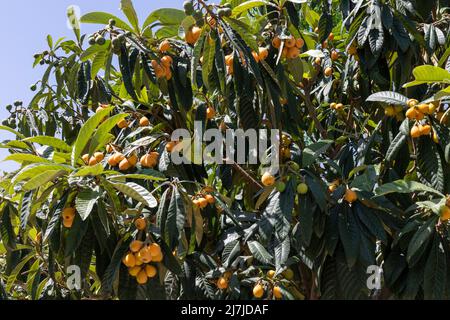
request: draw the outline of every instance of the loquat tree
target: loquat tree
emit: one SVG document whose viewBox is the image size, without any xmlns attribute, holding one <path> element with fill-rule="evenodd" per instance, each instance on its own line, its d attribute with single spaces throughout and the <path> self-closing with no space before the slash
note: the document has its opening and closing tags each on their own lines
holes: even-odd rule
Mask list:
<svg viewBox="0 0 450 320">
<path fill-rule="evenodd" d="M 340 1 L 274 0 L 224 0 L 218 5 L 206 0 L 187 0 L 183 9 L 158 9 L 141 24 L 130 0 L 120 0 L 126 20 L 100 11 L 76 17 L 72 8 L 67 12 L 74 25 L 74 40 L 47 38 L 49 49 L 36 55 L 34 65 L 46 68 L 43 77 L 31 89 L 37 93 L 27 105 L 19 101 L 6 108 L 11 114 L 0 127 L 16 137 L 0 144 L 10 152 L 6 159 L 20 163 L 20 170 L 4 174 L 0 180 L 0 299 L 405 299 L 445 299 L 450 297 L 450 231 L 450 140 L 448 100 L 450 96 L 450 16 L 447 1 L 372 0 Z M 204 129 L 218 129 L 224 136 L 231 129 L 274 129 L 280 131 L 280 149 L 268 148 L 267 153 L 279 153 L 280 166 L 276 175 L 263 165 L 229 159 L 226 163 L 174 163 L 173 158 L 185 141 L 172 140 L 174 130 L 183 129 L 195 137 L 195 123 L 199 121 Z M 96 34 L 81 36 L 79 22 L 102 25 Z M 71 288 L 72 266 L 79 267 L 80 286 Z M 379 270 L 380 279 L 372 283 L 368 270 Z"/>
</svg>

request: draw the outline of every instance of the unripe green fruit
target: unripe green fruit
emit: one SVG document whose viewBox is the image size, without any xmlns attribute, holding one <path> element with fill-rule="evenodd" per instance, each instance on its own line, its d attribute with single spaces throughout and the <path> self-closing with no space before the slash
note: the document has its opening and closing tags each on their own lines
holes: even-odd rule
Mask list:
<svg viewBox="0 0 450 320">
<path fill-rule="evenodd" d="M 277 191 L 281 193 L 285 191 L 286 187 L 286 184 L 283 182 L 279 181 L 278 183 L 277 181 L 276 187 Z"/>
<path fill-rule="evenodd" d="M 294 171 L 299 171 L 300 169 L 300 167 L 296 162 L 293 161 L 289 162 L 289 164 L 290 168 Z"/>
<path fill-rule="evenodd" d="M 6 108 L 9 112 L 10 111 L 12 110 L 12 105 L 7 105 Z"/>
<path fill-rule="evenodd" d="M 17 107 L 22 105 L 22 101 L 15 101 L 14 103 L 14 107 L 15 105 Z"/>
<path fill-rule="evenodd" d="M 4 120 L 3 122 L 2 120 L 2 125 L 7 126 L 9 124 L 8 120 Z"/>
<path fill-rule="evenodd" d="M 225 12 L 224 9 L 219 9 L 217 10 L 217 14 L 220 18 L 221 17 L 225 16 Z"/>
<path fill-rule="evenodd" d="M 297 193 L 303 195 L 307 193 L 309 189 L 307 185 L 304 183 L 302 183 L 297 186 Z"/>
<path fill-rule="evenodd" d="M 226 17 L 230 17 L 232 14 L 232 10 L 229 8 L 225 8 L 224 11 L 224 16 Z"/>
<path fill-rule="evenodd" d="M 36 91 L 37 87 L 36 85 L 31 85 L 30 88 L 31 91 Z"/>
<path fill-rule="evenodd" d="M 109 26 L 112 27 L 116 25 L 116 21 L 114 19 L 110 19 L 109 22 Z"/>
<path fill-rule="evenodd" d="M 106 41 L 104 37 L 102 36 L 100 36 L 96 38 L 95 41 L 97 45 L 104 45 Z"/>
<path fill-rule="evenodd" d="M 195 11 L 193 14 L 193 16 L 196 21 L 201 20 L 203 20 L 203 15 L 201 11 Z"/>
<path fill-rule="evenodd" d="M 188 1 L 190 0 L 186 1 L 185 1 L 183 5 L 186 16 L 187 14 L 188 16 L 193 14 L 194 12 L 194 7 L 192 1 Z"/>
<path fill-rule="evenodd" d="M 205 23 L 203 19 L 203 18 L 201 19 L 196 21 L 196 26 L 201 28 L 202 27 L 203 27 Z"/>
</svg>

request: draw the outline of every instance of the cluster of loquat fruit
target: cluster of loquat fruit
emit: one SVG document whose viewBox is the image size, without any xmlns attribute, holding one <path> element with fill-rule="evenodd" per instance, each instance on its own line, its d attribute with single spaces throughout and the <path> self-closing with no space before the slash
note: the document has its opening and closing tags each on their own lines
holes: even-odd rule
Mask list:
<svg viewBox="0 0 450 320">
<path fill-rule="evenodd" d="M 209 205 L 214 205 L 216 201 L 215 197 L 209 193 L 202 191 L 202 192 L 198 194 L 193 196 L 192 201 L 192 202 L 194 206 L 199 208 L 202 209 L 206 208 Z"/>
<path fill-rule="evenodd" d="M 291 36 L 282 39 L 277 34 L 272 40 L 272 46 L 280 51 L 280 47 L 281 49 L 283 42 L 284 44 L 281 54 L 282 58 L 293 59 L 297 58 L 299 56 L 304 45 L 304 40 L 301 38 L 296 39 L 295 37 Z"/>
<path fill-rule="evenodd" d="M 267 59 L 269 52 L 267 48 L 263 47 L 259 47 L 259 48 L 258 52 L 252 51 L 252 55 L 255 61 L 258 63 Z M 225 56 L 225 62 L 227 69 L 227 74 L 232 75 L 234 72 L 234 64 L 233 66 L 234 60 L 234 54 L 232 53 L 230 54 Z M 244 53 L 240 53 L 241 59 L 245 64 L 245 59 L 243 58 L 243 54 Z"/>
<path fill-rule="evenodd" d="M 154 71 L 157 79 L 166 78 L 164 79 L 170 80 L 172 77 L 172 72 L 171 67 L 173 63 L 173 60 L 171 56 L 167 55 L 163 55 L 160 60 L 160 61 L 155 60 L 151 60 L 151 64 Z M 171 48 L 170 42 L 167 40 L 163 40 L 159 45 L 159 51 L 162 55 L 163 54 L 169 51 Z"/>
<path fill-rule="evenodd" d="M 346 186 L 346 190 L 343 199 L 350 204 L 351 204 L 358 200 L 358 196 L 356 192 L 350 188 Z M 341 183 L 339 179 L 332 181 L 328 186 L 328 191 L 330 194 L 336 191 L 336 190 L 340 185 Z"/>
<path fill-rule="evenodd" d="M 430 116 L 436 112 L 438 105 L 437 103 L 424 103 L 420 104 L 416 99 L 408 99 L 407 104 L 409 109 L 406 112 L 406 117 L 411 120 L 415 120 L 416 121 L 414 125 L 410 130 L 410 134 L 412 138 L 417 138 L 421 136 L 429 135 L 432 131 L 431 125 L 422 123 L 420 122 L 424 120 L 425 116 Z M 433 132 L 433 139 L 437 144 L 438 138 L 436 132 Z"/>
<path fill-rule="evenodd" d="M 156 243 L 145 242 L 137 240 L 133 240 L 129 246 L 129 250 L 123 258 L 122 262 L 128 269 L 129 274 L 136 278 L 137 283 L 142 285 L 147 283 L 149 279 L 154 278 L 157 274 L 157 269 L 155 265 L 157 263 L 161 263 L 164 257 L 160 246 Z M 147 225 L 145 219 L 140 218 L 135 221 L 136 228 L 141 231 L 145 230 Z"/>
<path fill-rule="evenodd" d="M 394 117 L 398 120 L 396 121 L 404 121 L 403 108 L 402 106 L 394 106 L 392 105 L 385 108 L 384 112 L 387 117 Z"/>
</svg>

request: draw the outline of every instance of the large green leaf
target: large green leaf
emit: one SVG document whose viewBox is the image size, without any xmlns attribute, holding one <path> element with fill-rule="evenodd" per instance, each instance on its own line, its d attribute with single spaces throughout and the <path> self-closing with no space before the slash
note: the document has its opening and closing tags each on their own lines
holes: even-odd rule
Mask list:
<svg viewBox="0 0 450 320">
<path fill-rule="evenodd" d="M 77 195 L 75 202 L 75 207 L 76 209 L 83 221 L 87 219 L 92 211 L 100 196 L 100 193 L 94 190 L 90 189 L 82 189 Z"/>
<path fill-rule="evenodd" d="M 62 170 L 68 172 L 74 171 L 73 170 L 73 168 L 69 166 L 61 164 L 48 164 L 34 163 L 36 164 L 31 164 L 25 167 L 17 173 L 14 177 L 11 182 L 14 184 L 21 181 L 28 179 L 34 178 L 37 175 L 45 172 L 58 170 Z"/>
<path fill-rule="evenodd" d="M 72 151 L 72 148 L 64 141 L 58 138 L 50 136 L 34 136 L 36 137 L 31 137 L 23 139 L 24 142 L 37 143 L 43 145 L 50 146 L 56 149 L 58 149 L 62 151 Z"/>
<path fill-rule="evenodd" d="M 443 197 L 442 193 L 432 188 L 420 183 L 415 181 L 398 180 L 391 183 L 385 184 L 378 187 L 375 190 L 376 197 L 385 195 L 393 193 L 403 193 L 424 192 L 428 192 L 436 194 Z"/>
<path fill-rule="evenodd" d="M 80 18 L 80 22 L 85 23 L 101 24 L 105 25 L 108 24 L 110 19 L 112 19 L 116 21 L 116 27 L 123 29 L 127 31 L 133 31 L 132 27 L 131 27 L 125 22 L 119 18 L 111 14 L 103 12 L 92 12 L 85 15 L 84 15 Z"/>
<path fill-rule="evenodd" d="M 404 85 L 403 87 L 405 88 L 427 83 L 450 83 L 450 72 L 442 68 L 430 65 L 423 65 L 417 67 L 413 70 L 413 74 L 415 78 L 415 80 Z"/>
<path fill-rule="evenodd" d="M 25 163 L 23 162 L 30 163 L 49 163 L 51 162 L 47 159 L 34 155 L 30 154 L 16 153 L 17 154 L 12 154 L 8 156 L 3 160 L 6 161 L 15 161 L 19 163 Z"/>
<path fill-rule="evenodd" d="M 377 102 L 382 102 L 390 104 L 406 106 L 407 104 L 408 98 L 396 92 L 386 91 L 381 91 L 383 92 L 378 92 L 371 95 L 366 99 L 366 101 Z"/>
<path fill-rule="evenodd" d="M 121 183 L 111 183 L 117 190 L 139 202 L 140 202 L 150 208 L 154 208 L 157 206 L 157 202 L 153 195 L 144 188 L 138 184 L 129 182 L 125 184 Z"/>
<path fill-rule="evenodd" d="M 80 157 L 91 138 L 97 127 L 103 120 L 111 111 L 114 107 L 110 107 L 104 109 L 97 113 L 87 120 L 81 129 L 79 133 L 76 141 L 73 147 L 72 156 L 71 158 L 72 166 L 75 166 L 78 161 L 79 161 Z"/>
<path fill-rule="evenodd" d="M 267 264 L 271 264 L 273 259 L 272 255 L 265 249 L 263 245 L 256 241 L 250 241 L 247 243 L 250 251 L 255 258 L 262 263 Z"/>
<path fill-rule="evenodd" d="M 121 0 L 121 3 L 120 8 L 126 16 L 133 27 L 135 31 L 139 32 L 139 23 L 138 16 L 135 10 L 131 0 Z"/>
</svg>

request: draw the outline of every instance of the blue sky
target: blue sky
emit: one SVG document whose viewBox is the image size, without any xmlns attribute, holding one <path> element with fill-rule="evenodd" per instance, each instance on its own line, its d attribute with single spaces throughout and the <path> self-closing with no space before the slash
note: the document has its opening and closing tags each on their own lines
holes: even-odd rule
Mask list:
<svg viewBox="0 0 450 320">
<path fill-rule="evenodd" d="M 55 39 L 62 37 L 73 38 L 73 33 L 66 25 L 66 10 L 69 5 L 77 5 L 83 14 L 94 11 L 105 11 L 123 17 L 119 9 L 121 0 L 105 0 L 101 1 L 83 0 L 42 0 L 38 1 L 22 0 L 10 1 L 0 11 L 0 38 L 2 42 L 2 50 L 0 50 L 0 119 L 7 118 L 7 113 L 5 107 L 17 100 L 29 101 L 33 95 L 29 88 L 31 84 L 40 79 L 44 71 L 44 67 L 32 68 L 33 55 L 46 49 L 46 37 L 49 33 Z M 171 7 L 182 8 L 183 0 L 133 0 L 134 4 L 142 23 L 150 12 L 161 7 Z M 17 167 L 16 163 L 9 162 L 0 162 L 0 171 L 9 171 Z M 91 33 L 97 30 L 96 26 L 83 24 L 81 28 L 81 33 Z M 0 131 L 0 142 L 10 137 L 4 131 Z M 0 161 L 4 159 L 7 154 L 6 150 L 0 148 Z"/>
</svg>

